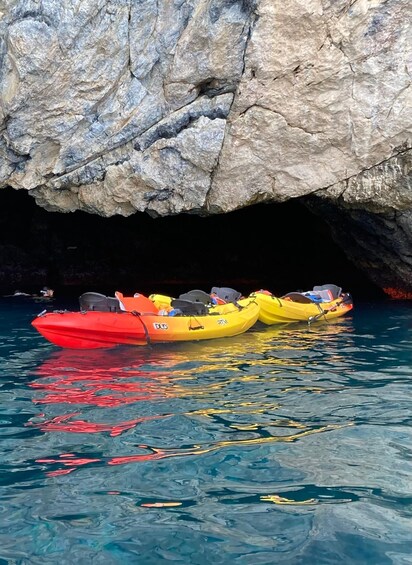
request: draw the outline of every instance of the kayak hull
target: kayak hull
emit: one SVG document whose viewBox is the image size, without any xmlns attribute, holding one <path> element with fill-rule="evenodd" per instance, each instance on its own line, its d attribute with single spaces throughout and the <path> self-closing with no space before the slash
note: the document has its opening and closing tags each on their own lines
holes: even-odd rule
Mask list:
<svg viewBox="0 0 412 565">
<path fill-rule="evenodd" d="M 298 322 L 307 322 L 331 320 L 342 316 L 353 309 L 353 303 L 349 295 L 345 295 L 335 300 L 329 302 L 315 303 L 301 303 L 281 298 L 265 293 L 256 292 L 251 295 L 256 300 L 260 307 L 259 317 L 259 321 L 267 325 Z"/>
<path fill-rule="evenodd" d="M 121 344 L 132 345 L 143 345 L 147 343 L 145 329 L 140 317 L 128 312 L 117 313 L 113 312 L 97 312 L 93 311 L 79 312 L 62 311 L 42 314 L 33 320 L 32 324 L 40 334 L 53 344 L 63 348 L 92 349 L 110 347 Z"/>
<path fill-rule="evenodd" d="M 253 298 L 239 300 L 238 305 L 228 304 L 211 308 L 209 314 L 203 315 L 163 316 L 158 314 L 129 312 L 98 312 L 94 311 L 78 312 L 60 311 L 41 314 L 32 321 L 33 327 L 50 342 L 60 347 L 78 349 L 91 349 L 113 347 L 119 345 L 146 345 L 152 343 L 161 343 L 211 339 L 238 335 L 246 331 L 254 325 L 259 315 L 259 306 Z"/>
<path fill-rule="evenodd" d="M 208 315 L 176 316 L 141 316 L 147 325 L 151 343 L 210 339 L 235 336 L 245 332 L 255 324 L 259 315 L 259 306 L 254 299 L 244 299 L 238 301 L 237 305 L 232 303 L 210 308 Z"/>
</svg>

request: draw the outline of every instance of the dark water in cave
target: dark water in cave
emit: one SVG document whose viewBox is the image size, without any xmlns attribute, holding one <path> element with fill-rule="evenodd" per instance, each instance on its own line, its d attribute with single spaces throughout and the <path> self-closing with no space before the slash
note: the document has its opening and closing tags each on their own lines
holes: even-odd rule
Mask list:
<svg viewBox="0 0 412 565">
<path fill-rule="evenodd" d="M 26 564 L 85 563 L 123 564 L 172 562 L 190 564 L 360 564 L 410 564 L 412 505 L 412 442 L 411 411 L 412 379 L 412 303 L 355 300 L 355 309 L 343 319 L 309 326 L 257 327 L 238 337 L 205 342 L 79 352 L 60 349 L 46 342 L 29 324 L 44 305 L 27 299 L 0 299 L 0 417 L 2 438 L 0 464 L 0 563 Z M 70 307 L 71 299 L 57 296 L 54 308 Z"/>
</svg>

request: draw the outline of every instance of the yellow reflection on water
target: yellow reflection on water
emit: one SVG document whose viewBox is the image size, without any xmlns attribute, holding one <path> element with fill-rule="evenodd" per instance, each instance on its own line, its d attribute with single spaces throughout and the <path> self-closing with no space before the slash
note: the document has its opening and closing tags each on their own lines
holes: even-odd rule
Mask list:
<svg viewBox="0 0 412 565">
<path fill-rule="evenodd" d="M 151 460 L 149 459 L 157 460 L 174 457 L 178 457 L 197 456 L 207 454 L 229 447 L 236 447 L 260 445 L 278 442 L 293 442 L 307 436 L 332 430 L 341 429 L 353 424 L 346 424 L 344 425 L 328 425 L 287 436 L 275 436 L 246 439 L 239 439 L 224 441 L 218 441 L 206 446 L 194 444 L 192 448 L 186 449 L 168 449 L 150 448 L 151 453 L 143 455 L 131 455 L 123 457 L 116 457 L 110 460 L 107 464 L 114 465 L 123 464 Z"/>
<path fill-rule="evenodd" d="M 152 503 L 143 503 L 140 505 L 141 507 L 152 508 L 160 508 L 177 507 L 182 505 L 182 502 L 154 502 Z"/>
<path fill-rule="evenodd" d="M 312 498 L 307 500 L 299 501 L 294 500 L 279 496 L 280 495 L 269 495 L 265 496 L 261 496 L 260 499 L 265 502 L 271 502 L 275 504 L 284 505 L 308 505 L 316 503 L 316 500 Z"/>
</svg>

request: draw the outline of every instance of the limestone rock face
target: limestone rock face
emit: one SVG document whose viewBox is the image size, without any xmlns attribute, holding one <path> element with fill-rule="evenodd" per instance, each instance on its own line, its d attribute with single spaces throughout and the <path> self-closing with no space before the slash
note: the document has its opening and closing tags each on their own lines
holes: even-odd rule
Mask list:
<svg viewBox="0 0 412 565">
<path fill-rule="evenodd" d="M 0 183 L 32 191 L 39 204 L 51 210 L 69 211 L 80 209 L 104 215 L 130 214 L 137 210 L 151 211 L 155 214 L 166 214 L 202 208 L 222 146 L 227 118 L 236 88 L 243 70 L 245 48 L 251 22 L 251 7 L 247 1 L 195 0 L 68 0 L 64 1 L 10 0 L 2 7 L 0 19 L 2 68 L 0 85 L 2 97 L 2 141 L 0 147 Z"/>
<path fill-rule="evenodd" d="M 411 146 L 412 118 L 412 97 L 410 67 L 412 59 L 411 22 L 412 6 L 409 2 L 352 1 L 289 1 L 287 7 L 271 0 L 262 0 L 257 9 L 259 17 L 254 26 L 247 50 L 246 65 L 229 118 L 228 128 L 218 170 L 209 197 L 212 206 L 226 210 L 233 201 L 244 204 L 266 199 L 282 200 L 311 193 L 315 190 L 332 185 L 373 167 Z"/>
<path fill-rule="evenodd" d="M 408 250 L 412 247 L 410 165 L 412 118 L 411 72 L 412 64 L 412 5 L 410 0 L 292 0 L 286 3 L 269 0 L 0 0 L 0 185 L 29 190 L 40 206 L 56 212 L 82 210 L 104 216 L 130 215 L 140 210 L 156 217 L 187 212 L 205 214 L 226 212 L 260 202 L 280 202 L 293 198 L 306 198 L 310 208 L 335 208 L 354 226 L 368 225 L 379 236 L 382 223 L 390 222 L 392 231 L 384 245 L 391 248 L 391 264 L 382 260 L 381 239 L 376 237 L 374 276 L 379 284 L 412 292 L 412 267 Z M 356 261 L 363 256 L 364 242 L 353 242 L 346 249 Z"/>
</svg>

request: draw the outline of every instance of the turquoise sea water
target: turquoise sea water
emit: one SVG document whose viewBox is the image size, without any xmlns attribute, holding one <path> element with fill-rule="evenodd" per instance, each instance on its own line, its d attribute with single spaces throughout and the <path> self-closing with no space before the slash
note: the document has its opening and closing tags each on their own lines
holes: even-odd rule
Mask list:
<svg viewBox="0 0 412 565">
<path fill-rule="evenodd" d="M 24 299 L 0 299 L 0 564 L 154 564 L 168 562 L 187 564 L 369 564 L 412 564 L 412 302 L 356 303 L 353 313 L 335 322 L 278 328 L 258 327 L 238 337 L 206 342 L 78 352 L 60 349 L 46 342 L 29 324 L 45 305 Z"/>
</svg>

